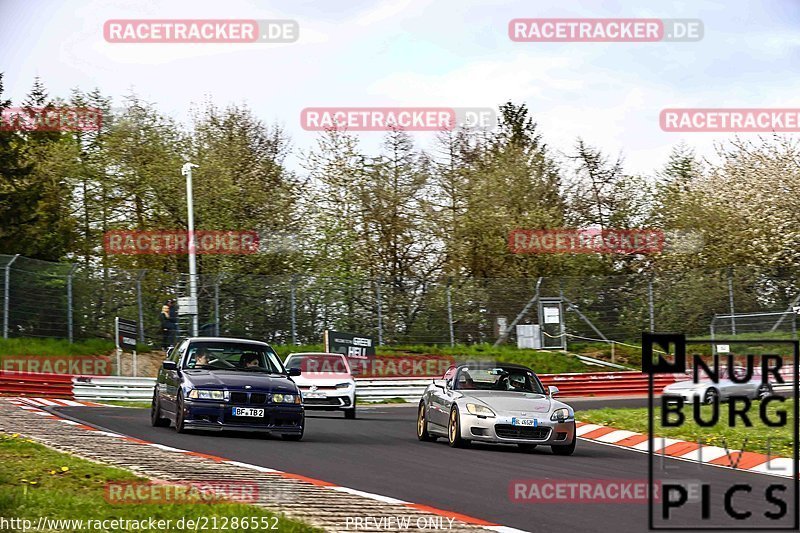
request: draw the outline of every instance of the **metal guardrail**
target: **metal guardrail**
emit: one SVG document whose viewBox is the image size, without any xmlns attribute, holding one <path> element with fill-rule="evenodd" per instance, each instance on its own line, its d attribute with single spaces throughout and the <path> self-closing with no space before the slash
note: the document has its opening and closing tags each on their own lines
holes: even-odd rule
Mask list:
<svg viewBox="0 0 800 533">
<path fill-rule="evenodd" d="M 539 375 L 545 386 L 552 385 L 558 386 L 562 396 L 605 396 L 625 394 L 645 394 L 647 390 L 647 376 L 639 372 L 602 372 L 598 373 L 587 373 Z M 74 398 L 80 400 L 151 400 L 155 379 L 149 378 L 90 376 L 77 377 L 73 377 L 73 390 Z M 356 395 L 361 401 L 372 402 L 396 398 L 412 402 L 417 402 L 434 377 L 408 377 L 399 379 L 391 378 L 356 378 Z M 673 376 L 662 376 L 655 380 L 655 385 L 658 392 L 666 385 L 674 381 Z"/>
<path fill-rule="evenodd" d="M 73 386 L 73 397 L 78 400 L 122 400 L 139 401 L 152 399 L 155 382 L 154 378 L 127 377 L 115 376 L 75 376 L 72 380 Z"/>
<path fill-rule="evenodd" d="M 151 378 L 88 376 L 75 376 L 73 380 L 73 397 L 78 400 L 106 400 L 135 401 L 148 400 L 152 398 L 155 379 Z M 378 401 L 393 398 L 400 398 L 410 401 L 419 399 L 432 378 L 411 378 L 399 380 L 389 380 L 357 379 L 357 395 L 359 399 L 367 401 Z"/>
</svg>

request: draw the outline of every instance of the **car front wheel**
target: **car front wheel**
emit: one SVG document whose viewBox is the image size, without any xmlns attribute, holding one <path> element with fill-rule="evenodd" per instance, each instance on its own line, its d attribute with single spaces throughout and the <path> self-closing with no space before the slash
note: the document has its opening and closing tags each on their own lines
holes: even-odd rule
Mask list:
<svg viewBox="0 0 800 533">
<path fill-rule="evenodd" d="M 186 433 L 187 431 L 185 427 L 184 410 L 185 409 L 184 404 L 183 394 L 181 390 L 178 396 L 176 404 L 175 429 L 177 433 Z"/>
<path fill-rule="evenodd" d="M 464 447 L 469 443 L 461 437 L 460 418 L 458 409 L 455 405 L 451 411 L 448 427 L 448 441 L 450 446 L 455 448 Z"/>
<path fill-rule="evenodd" d="M 154 391 L 154 394 L 151 406 L 151 425 L 154 427 L 168 427 L 170 424 L 170 420 L 167 418 L 163 418 L 161 415 L 160 403 L 157 391 Z"/>
</svg>

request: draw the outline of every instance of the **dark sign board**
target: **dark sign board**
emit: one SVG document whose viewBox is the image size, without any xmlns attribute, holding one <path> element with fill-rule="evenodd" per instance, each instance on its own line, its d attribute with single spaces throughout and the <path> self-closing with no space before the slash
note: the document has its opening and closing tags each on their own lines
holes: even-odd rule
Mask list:
<svg viewBox="0 0 800 533">
<path fill-rule="evenodd" d="M 133 352 L 136 348 L 137 326 L 137 322 L 117 317 L 116 320 L 116 342 L 117 348 L 127 352 Z"/>
<path fill-rule="evenodd" d="M 326 352 L 331 353 L 342 353 L 350 358 L 363 359 L 376 355 L 374 338 L 366 336 L 329 330 L 325 330 L 324 335 L 324 343 Z"/>
</svg>

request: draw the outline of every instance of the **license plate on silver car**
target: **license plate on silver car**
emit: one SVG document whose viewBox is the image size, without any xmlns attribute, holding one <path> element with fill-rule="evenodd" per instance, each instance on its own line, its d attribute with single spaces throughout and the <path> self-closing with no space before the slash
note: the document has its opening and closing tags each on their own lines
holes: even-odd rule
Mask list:
<svg viewBox="0 0 800 533">
<path fill-rule="evenodd" d="M 512 425 L 519 426 L 538 427 L 538 419 L 522 418 L 518 418 L 514 417 L 516 418 L 512 418 Z"/>
<path fill-rule="evenodd" d="M 232 407 L 232 416 L 255 417 L 264 417 L 264 410 L 265 409 L 261 408 Z"/>
</svg>

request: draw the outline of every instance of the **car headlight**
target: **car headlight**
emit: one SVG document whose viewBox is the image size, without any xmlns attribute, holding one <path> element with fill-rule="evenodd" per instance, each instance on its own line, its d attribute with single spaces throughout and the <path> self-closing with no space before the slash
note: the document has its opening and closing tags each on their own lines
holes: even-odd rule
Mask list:
<svg viewBox="0 0 800 533">
<path fill-rule="evenodd" d="M 218 390 L 214 390 L 192 389 L 189 393 L 188 397 L 191 399 L 210 400 L 214 400 L 218 401 L 227 400 L 227 391 Z"/>
<path fill-rule="evenodd" d="M 300 394 L 295 395 L 293 394 L 272 394 L 272 403 L 277 403 L 301 404 L 302 400 Z"/>
<path fill-rule="evenodd" d="M 335 385 L 336 389 L 344 389 L 349 388 L 351 384 L 348 382 L 343 382 L 345 383 L 340 383 Z"/>
<path fill-rule="evenodd" d="M 483 405 L 470 403 L 467 403 L 466 405 L 468 413 L 475 415 L 489 417 L 496 417 L 495 413 L 489 408 Z"/>
<path fill-rule="evenodd" d="M 571 418 L 570 414 L 569 409 L 565 408 L 560 408 L 553 411 L 549 420 L 554 421 L 563 420 Z"/>
</svg>

